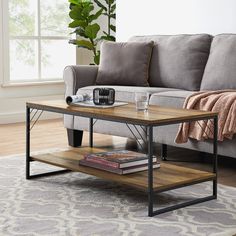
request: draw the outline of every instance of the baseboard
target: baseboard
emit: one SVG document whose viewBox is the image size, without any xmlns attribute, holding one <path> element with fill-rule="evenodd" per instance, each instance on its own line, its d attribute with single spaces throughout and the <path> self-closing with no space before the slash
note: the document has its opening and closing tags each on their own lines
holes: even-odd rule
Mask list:
<svg viewBox="0 0 236 236">
<path fill-rule="evenodd" d="M 21 112 L 7 113 L 1 113 L 0 116 L 0 124 L 8 124 L 13 123 L 24 122 L 26 118 L 25 110 Z M 63 116 L 63 115 L 56 113 L 52 113 L 44 112 L 40 118 L 40 120 L 55 119 L 64 117 Z"/>
</svg>

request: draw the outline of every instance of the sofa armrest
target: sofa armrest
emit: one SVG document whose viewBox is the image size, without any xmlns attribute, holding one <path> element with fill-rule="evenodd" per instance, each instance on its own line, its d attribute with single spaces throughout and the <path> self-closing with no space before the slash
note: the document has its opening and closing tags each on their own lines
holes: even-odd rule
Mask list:
<svg viewBox="0 0 236 236">
<path fill-rule="evenodd" d="M 65 84 L 66 87 L 65 96 L 75 95 L 78 89 L 82 87 L 93 85 L 95 84 L 97 74 L 98 70 L 98 66 L 76 65 L 72 66 L 67 66 L 64 70 L 63 77 Z"/>
</svg>

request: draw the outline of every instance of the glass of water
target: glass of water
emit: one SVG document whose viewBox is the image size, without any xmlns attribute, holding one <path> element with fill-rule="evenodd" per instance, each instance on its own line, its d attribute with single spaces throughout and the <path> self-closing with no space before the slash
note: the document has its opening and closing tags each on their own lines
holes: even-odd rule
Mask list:
<svg viewBox="0 0 236 236">
<path fill-rule="evenodd" d="M 136 110 L 139 111 L 146 111 L 148 110 L 149 100 L 149 93 L 141 92 L 136 92 L 135 94 L 135 98 Z"/>
</svg>

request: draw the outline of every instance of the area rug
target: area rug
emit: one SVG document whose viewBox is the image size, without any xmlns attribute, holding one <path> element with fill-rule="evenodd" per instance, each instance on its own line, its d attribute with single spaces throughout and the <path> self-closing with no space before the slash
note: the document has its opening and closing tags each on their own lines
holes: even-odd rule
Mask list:
<svg viewBox="0 0 236 236">
<path fill-rule="evenodd" d="M 70 173 L 49 177 L 40 178 L 32 180 L 25 180 L 25 161 L 23 156 L 0 157 L 0 236 L 14 235 L 27 236 L 36 236 L 40 235 L 49 236 L 126 236 L 181 236 L 185 235 L 190 236 L 230 236 L 236 234 L 236 189 L 219 184 L 218 199 L 157 216 L 151 218 L 147 216 L 147 198 L 145 194 L 136 190 L 83 174 L 77 173 Z M 164 206 L 195 197 L 201 197 L 211 192 L 212 183 L 206 183 L 168 192 L 168 193 L 156 195 L 157 202 L 160 206 Z M 38 173 L 46 171 L 52 168 L 38 162 L 33 165 L 34 172 Z"/>
</svg>

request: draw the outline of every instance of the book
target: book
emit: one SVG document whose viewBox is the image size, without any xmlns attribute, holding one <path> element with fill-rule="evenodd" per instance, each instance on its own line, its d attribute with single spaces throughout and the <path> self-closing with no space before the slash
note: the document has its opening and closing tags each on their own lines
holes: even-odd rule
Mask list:
<svg viewBox="0 0 236 236">
<path fill-rule="evenodd" d="M 91 162 L 96 163 L 115 168 L 125 168 L 140 165 L 146 164 L 148 163 L 148 159 L 146 154 L 125 150 L 120 150 L 118 151 L 104 152 L 84 155 L 84 159 Z M 157 159 L 154 155 L 153 160 L 153 162 L 157 162 Z"/>
<path fill-rule="evenodd" d="M 106 171 L 114 173 L 121 175 L 127 174 L 134 173 L 146 170 L 148 169 L 148 165 L 147 164 L 135 166 L 124 168 L 121 169 L 103 165 L 98 163 L 96 163 L 83 159 L 79 161 L 79 164 L 83 166 L 91 167 L 97 169 Z M 153 163 L 153 169 L 159 168 L 160 167 L 160 163 Z"/>
</svg>

